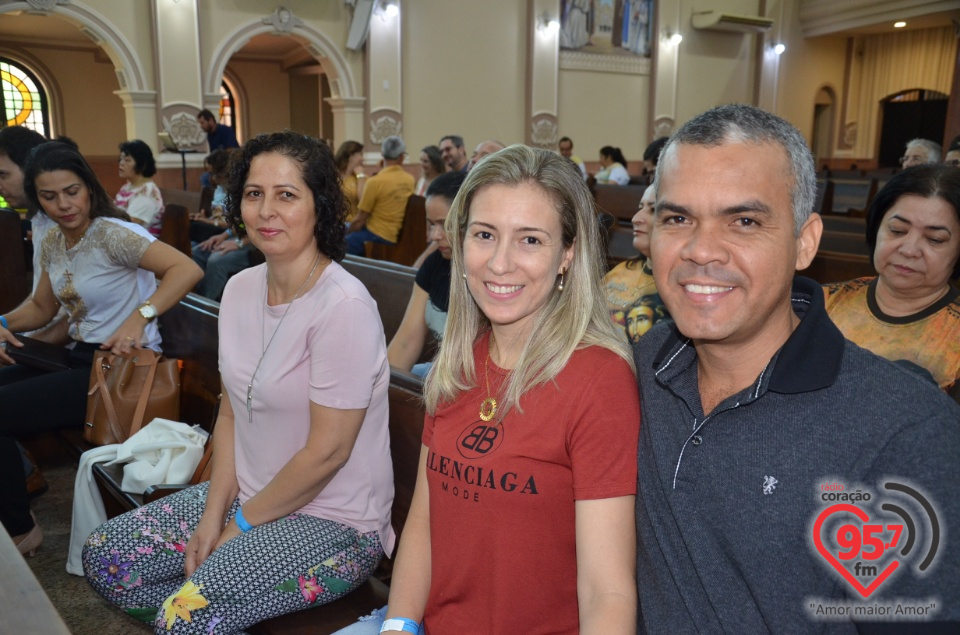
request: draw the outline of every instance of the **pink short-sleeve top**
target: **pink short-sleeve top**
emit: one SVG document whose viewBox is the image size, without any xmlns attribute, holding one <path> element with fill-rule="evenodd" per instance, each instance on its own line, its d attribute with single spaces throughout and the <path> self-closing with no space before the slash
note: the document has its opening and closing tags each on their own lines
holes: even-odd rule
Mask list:
<svg viewBox="0 0 960 635">
<path fill-rule="evenodd" d="M 389 518 L 394 494 L 392 463 L 389 448 L 388 411 L 389 371 L 383 329 L 375 303 L 364 286 L 336 262 L 329 263 L 315 285 L 290 305 L 267 306 L 266 299 L 266 264 L 247 269 L 234 276 L 224 290 L 219 319 L 220 372 L 234 413 L 236 473 L 241 504 L 261 490 L 305 443 L 310 429 L 310 402 L 336 409 L 366 409 L 364 421 L 349 460 L 314 500 L 298 512 L 340 522 L 364 532 L 378 531 L 385 553 L 392 553 L 395 538 Z M 253 383 L 251 409 L 247 409 L 247 389 L 265 347 L 266 351 Z"/>
</svg>

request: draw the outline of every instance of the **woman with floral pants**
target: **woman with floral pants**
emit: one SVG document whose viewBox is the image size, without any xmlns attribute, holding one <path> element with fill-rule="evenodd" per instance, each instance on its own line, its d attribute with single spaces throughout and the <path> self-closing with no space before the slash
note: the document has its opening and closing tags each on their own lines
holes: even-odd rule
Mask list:
<svg viewBox="0 0 960 635">
<path fill-rule="evenodd" d="M 156 633 L 235 633 L 265 619 L 335 600 L 360 585 L 375 569 L 383 553 L 377 532 L 361 533 L 345 525 L 302 514 L 294 514 L 257 527 L 230 540 L 211 554 L 184 584 L 184 549 L 193 529 L 200 520 L 209 483 L 204 483 L 137 509 L 98 528 L 88 539 L 83 552 L 84 569 L 88 572 L 88 580 L 101 595 L 133 617 L 155 625 Z M 228 515 L 232 519 L 238 506 L 235 501 Z"/>
<path fill-rule="evenodd" d="M 83 558 L 85 576 L 104 597 L 132 615 L 154 623 L 157 633 L 235 633 L 261 620 L 331 600 L 352 590 L 370 575 L 384 552 L 392 553 L 395 541 L 390 515 L 394 494 L 389 435 L 389 371 L 382 325 L 375 303 L 363 284 L 337 263 L 344 257 L 344 199 L 330 148 L 320 140 L 290 132 L 263 134 L 247 141 L 231 162 L 227 213 L 236 235 L 248 235 L 266 261 L 232 277 L 224 292 L 218 319 L 222 396 L 213 438 L 211 481 L 106 522 L 88 539 Z"/>
</svg>

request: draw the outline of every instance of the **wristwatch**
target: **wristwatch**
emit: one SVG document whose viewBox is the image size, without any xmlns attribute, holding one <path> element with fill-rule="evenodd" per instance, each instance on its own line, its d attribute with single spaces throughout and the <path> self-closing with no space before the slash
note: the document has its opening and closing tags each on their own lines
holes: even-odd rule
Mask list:
<svg viewBox="0 0 960 635">
<path fill-rule="evenodd" d="M 150 301 L 146 301 L 145 303 L 138 308 L 139 313 L 141 314 L 143 318 L 150 322 L 156 319 L 158 315 L 156 308 L 152 305 Z"/>
</svg>

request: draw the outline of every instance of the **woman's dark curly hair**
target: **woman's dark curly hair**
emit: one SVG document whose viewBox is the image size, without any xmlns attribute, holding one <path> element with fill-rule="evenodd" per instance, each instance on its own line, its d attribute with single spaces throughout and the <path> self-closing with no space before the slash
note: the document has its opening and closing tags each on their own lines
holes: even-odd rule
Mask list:
<svg viewBox="0 0 960 635">
<path fill-rule="evenodd" d="M 151 149 L 146 143 L 137 139 L 123 142 L 119 145 L 120 152 L 134 159 L 136 173 L 148 178 L 156 174 L 156 163 Z"/>
<path fill-rule="evenodd" d="M 951 206 L 960 222 L 960 168 L 943 164 L 921 164 L 906 169 L 894 175 L 876 195 L 868 208 L 866 215 L 866 241 L 869 247 L 871 264 L 875 266 L 874 258 L 879 230 L 885 215 L 903 195 L 913 195 L 925 198 L 939 197 Z M 956 280 L 960 275 L 960 259 L 957 260 L 951 277 Z"/>
<path fill-rule="evenodd" d="M 227 192 L 226 217 L 238 237 L 246 234 L 241 215 L 241 203 L 252 160 L 260 154 L 276 153 L 291 159 L 300 166 L 303 179 L 313 194 L 316 221 L 314 232 L 319 251 L 332 260 L 340 262 L 345 255 L 345 219 L 348 207 L 341 190 L 341 179 L 331 151 L 327 144 L 315 138 L 285 130 L 281 132 L 261 134 L 247 141 L 239 150 L 232 153 L 228 180 L 225 185 Z"/>
<path fill-rule="evenodd" d="M 24 190 L 35 209 L 43 209 L 37 194 L 36 179 L 41 174 L 62 170 L 71 172 L 83 181 L 89 192 L 90 200 L 90 220 L 100 217 L 115 218 L 130 222 L 129 214 L 118 209 L 113 200 L 106 192 L 93 170 L 76 148 L 57 141 L 51 141 L 36 146 L 29 155 L 24 173 Z"/>
</svg>

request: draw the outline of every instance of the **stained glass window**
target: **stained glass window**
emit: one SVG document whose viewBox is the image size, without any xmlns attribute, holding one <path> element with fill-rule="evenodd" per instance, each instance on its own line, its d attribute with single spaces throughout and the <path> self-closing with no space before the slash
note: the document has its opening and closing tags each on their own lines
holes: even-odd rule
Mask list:
<svg viewBox="0 0 960 635">
<path fill-rule="evenodd" d="M 220 102 L 219 123 L 232 127 L 236 130 L 235 121 L 235 104 L 233 95 L 226 83 L 222 81 L 220 92 Z"/>
<path fill-rule="evenodd" d="M 31 73 L 11 60 L 0 57 L 0 110 L 3 114 L 3 124 L 7 126 L 22 125 L 36 131 L 42 135 L 49 136 L 48 101 L 36 77 Z"/>
</svg>

